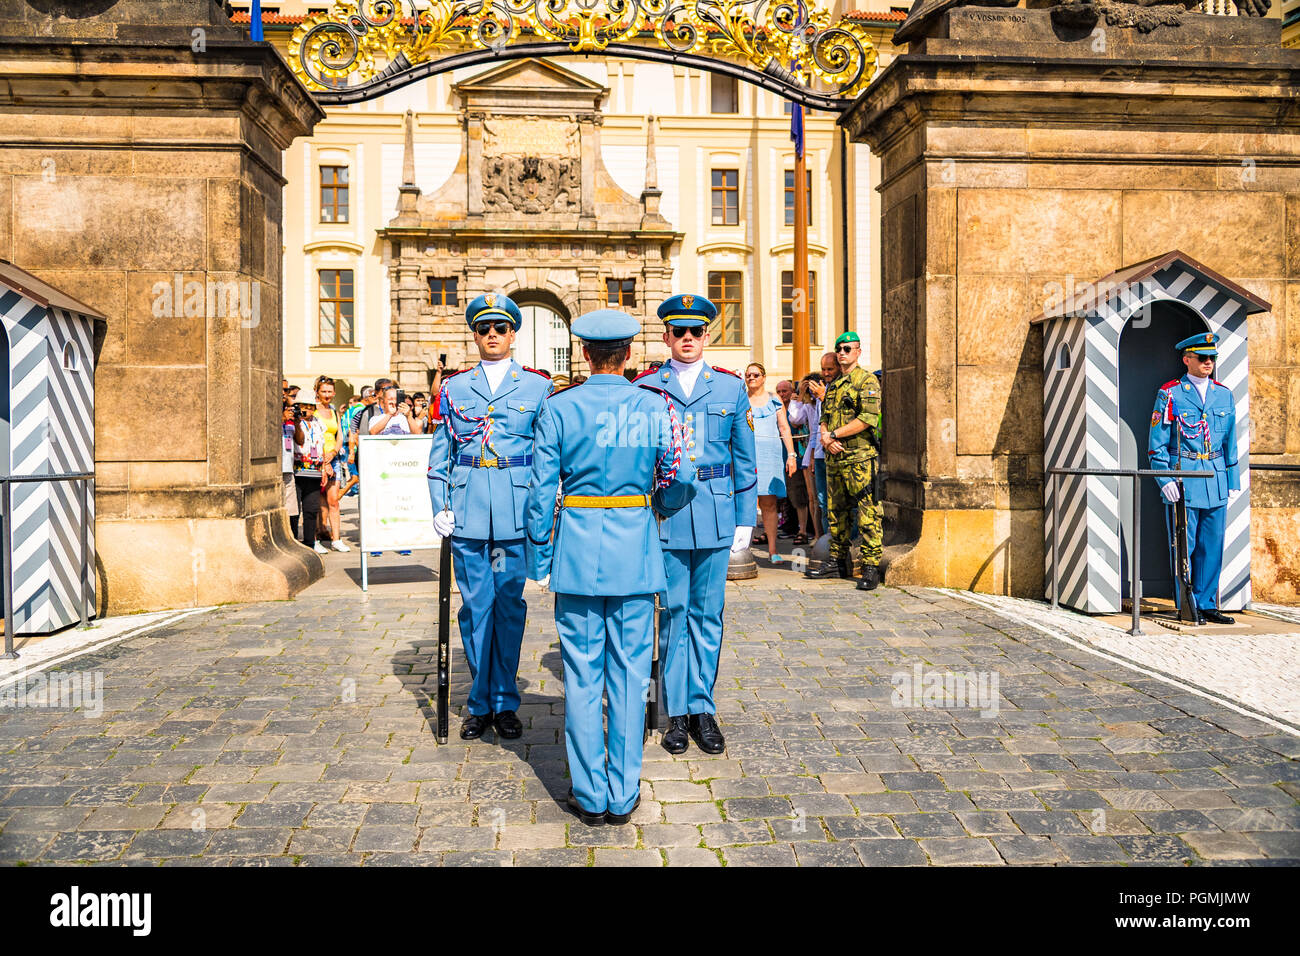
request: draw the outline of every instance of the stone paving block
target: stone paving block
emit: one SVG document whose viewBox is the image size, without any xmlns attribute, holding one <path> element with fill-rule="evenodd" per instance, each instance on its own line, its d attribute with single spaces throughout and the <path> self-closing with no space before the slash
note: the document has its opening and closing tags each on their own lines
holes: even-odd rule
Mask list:
<svg viewBox="0 0 1300 956">
<path fill-rule="evenodd" d="M 253 804 L 247 805 L 234 821 L 234 827 L 301 827 L 314 806 L 309 803 L 286 802 Z"/>
<path fill-rule="evenodd" d="M 864 815 L 862 816 L 827 816 L 823 821 L 830 834 L 837 840 L 862 839 L 891 839 L 899 836 L 899 831 L 890 817 L 879 815 Z"/>
<path fill-rule="evenodd" d="M 1079 834 L 1086 833 L 1087 829 L 1073 813 L 1061 811 L 1037 811 L 1011 810 L 1010 817 L 1024 834 Z"/>
<path fill-rule="evenodd" d="M 668 867 L 721 867 L 722 863 L 715 850 L 703 848 L 671 847 L 666 850 Z"/>
<path fill-rule="evenodd" d="M 978 810 L 1040 810 L 1044 808 L 1043 802 L 1031 791 L 972 791 L 969 796 Z"/>
<path fill-rule="evenodd" d="M 129 830 L 134 831 L 152 829 L 160 825 L 165 815 L 165 809 L 161 806 L 105 806 L 95 809 L 77 828 L 83 830 Z"/>
<path fill-rule="evenodd" d="M 721 800 L 739 797 L 760 797 L 767 796 L 769 792 L 766 782 L 762 777 L 749 777 L 737 779 L 722 779 L 711 781 L 709 787 L 714 799 Z"/>
<path fill-rule="evenodd" d="M 765 822 L 759 821 L 751 821 L 742 823 L 731 823 L 707 824 L 702 827 L 702 834 L 706 847 L 721 847 L 742 844 L 767 843 L 772 841 L 772 836 Z"/>
<path fill-rule="evenodd" d="M 641 827 L 641 843 L 647 848 L 687 847 L 698 847 L 702 838 L 698 826 L 682 824 L 648 824 Z"/>
<path fill-rule="evenodd" d="M 926 866 L 930 860 L 917 841 L 911 839 L 899 838 L 897 839 L 874 839 L 849 841 L 865 866 Z"/>
<path fill-rule="evenodd" d="M 595 849 L 594 865 L 598 867 L 608 866 L 613 867 L 664 867 L 664 858 L 658 849 L 634 849 L 599 847 Z"/>
<path fill-rule="evenodd" d="M 970 798 L 961 792 L 943 791 L 914 791 L 912 795 L 920 811 L 963 810 L 973 810 L 974 806 Z"/>
<path fill-rule="evenodd" d="M 212 838 L 204 855 L 218 857 L 235 857 L 274 856 L 285 852 L 291 836 L 291 830 L 287 828 L 258 828 L 254 829 L 228 829 L 211 831 Z"/>
<path fill-rule="evenodd" d="M 1116 841 L 1121 847 L 1135 862 L 1154 863 L 1165 865 L 1180 865 L 1195 861 L 1196 855 L 1190 846 L 1177 836 L 1162 834 L 1140 834 L 1115 836 Z"/>
<path fill-rule="evenodd" d="M 717 822 L 721 820 L 721 811 L 714 802 L 697 802 L 695 803 L 677 803 L 664 805 L 662 811 L 665 822 L 671 824 L 700 824 Z"/>
<path fill-rule="evenodd" d="M 411 826 L 371 825 L 367 822 L 357 830 L 352 846 L 352 852 L 411 852 L 416 848 L 417 830 Z M 495 845 L 494 835 L 488 833 L 494 838 L 487 842 L 486 846 L 491 847 Z"/>
<path fill-rule="evenodd" d="M 711 791 L 707 784 L 681 780 L 657 780 L 652 783 L 653 793 L 653 798 L 660 803 L 689 802 L 695 802 L 712 799 Z"/>
<path fill-rule="evenodd" d="M 1049 838 L 1064 855 L 1069 863 L 1115 863 L 1126 862 L 1130 859 L 1116 840 L 1108 836 L 1068 836 L 1053 835 Z"/>
<path fill-rule="evenodd" d="M 572 849 L 548 848 L 546 849 L 528 849 L 516 850 L 514 854 L 514 865 L 532 867 L 538 866 L 551 867 L 557 866 L 572 867 L 586 867 L 589 863 L 589 851 L 585 849 Z"/>
<path fill-rule="evenodd" d="M 728 821 L 740 821 L 785 816 L 793 812 L 790 799 L 774 796 L 772 797 L 727 799 L 723 801 L 723 810 Z"/>
<path fill-rule="evenodd" d="M 568 824 L 568 845 L 572 847 L 610 847 L 631 849 L 636 847 L 638 838 L 637 827 L 631 824 L 616 827 L 607 825 L 589 826 L 571 816 L 572 822 Z"/>
<path fill-rule="evenodd" d="M 454 851 L 446 852 L 442 857 L 442 865 L 446 867 L 504 867 L 513 865 L 513 855 L 510 851 L 476 850 L 472 851 Z"/>
<path fill-rule="evenodd" d="M 331 854 L 346 854 L 351 850 L 354 838 L 357 832 L 356 828 L 345 826 L 335 827 L 316 827 L 294 830 L 289 843 L 288 851 L 291 855 L 316 856 Z"/>
<path fill-rule="evenodd" d="M 1275 859 L 1295 859 L 1300 858 L 1300 836 L 1294 831 L 1260 831 L 1245 834 L 1253 842 L 1260 847 L 1267 857 Z M 1182 839 L 1186 840 L 1192 834 L 1181 834 Z"/>
<path fill-rule="evenodd" d="M 973 836 L 1014 835 L 1021 832 L 1008 813 L 999 811 L 957 811 L 955 815 L 966 832 Z"/>
<path fill-rule="evenodd" d="M 0 861 L 7 864 L 32 861 L 38 858 L 57 835 L 55 832 L 45 829 L 29 831 L 15 831 L 6 828 L 0 835 Z"/>
<path fill-rule="evenodd" d="M 948 812 L 913 813 L 897 814 L 893 816 L 893 821 L 903 835 L 911 838 L 926 837 L 964 837 L 967 833 L 955 816 Z"/>
<path fill-rule="evenodd" d="M 917 810 L 917 804 L 910 794 L 897 792 L 888 793 L 853 795 L 849 799 L 860 814 L 886 814 L 912 812 Z"/>
<path fill-rule="evenodd" d="M 862 866 L 862 860 L 854 850 L 852 844 L 847 843 L 797 843 L 794 847 L 798 866 Z"/>
<path fill-rule="evenodd" d="M 1008 864 L 1017 865 L 1042 864 L 1057 864 L 1065 861 L 1063 854 L 1056 848 L 1047 836 L 1021 835 L 1008 834 L 993 836 L 993 843 L 998 852 Z"/>
<path fill-rule="evenodd" d="M 728 866 L 795 866 L 797 862 L 793 846 L 786 844 L 774 844 L 766 846 L 735 846 L 727 847 L 722 851 Z"/>
<path fill-rule="evenodd" d="M 500 829 L 499 834 L 498 847 L 503 850 L 532 850 L 565 848 L 566 844 L 566 826 L 562 823 L 544 823 L 546 824 L 508 825 Z"/>
<path fill-rule="evenodd" d="M 917 841 L 932 863 L 939 865 L 1001 865 L 1004 861 L 988 838 L 980 837 L 936 837 L 923 839 Z"/>
<path fill-rule="evenodd" d="M 235 816 L 243 808 L 237 804 L 211 803 L 203 803 L 195 805 L 177 805 L 168 810 L 160 826 L 169 829 L 189 829 L 204 828 L 210 830 L 219 830 L 232 826 Z"/>
<path fill-rule="evenodd" d="M 1219 827 L 1203 813 L 1193 810 L 1172 810 L 1168 811 L 1140 811 L 1136 813 L 1139 820 L 1154 833 L 1179 833 L 1189 831 L 1218 831 Z"/>
</svg>

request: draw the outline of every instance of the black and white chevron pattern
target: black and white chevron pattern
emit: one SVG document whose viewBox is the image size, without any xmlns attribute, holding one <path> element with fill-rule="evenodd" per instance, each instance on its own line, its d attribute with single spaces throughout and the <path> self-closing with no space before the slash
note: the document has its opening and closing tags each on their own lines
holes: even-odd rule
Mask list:
<svg viewBox="0 0 1300 956">
<path fill-rule="evenodd" d="M 1246 323 L 1248 304 L 1199 273 L 1176 262 L 1142 280 L 1138 286 L 1119 289 L 1088 314 L 1047 320 L 1044 330 L 1044 467 L 1119 468 L 1119 339 L 1124 326 L 1139 308 L 1159 299 L 1182 302 L 1202 316 L 1210 330 L 1220 336 L 1216 379 L 1232 389 L 1236 407 L 1239 472 L 1243 493 L 1228 505 L 1223 569 L 1220 576 L 1219 608 L 1239 611 L 1250 601 L 1249 408 Z M 1112 613 L 1121 611 L 1119 479 L 1073 478 L 1060 480 L 1061 530 L 1058 538 L 1061 603 L 1087 613 Z M 1055 577 L 1050 552 L 1052 511 L 1049 484 L 1045 490 L 1047 597 Z M 1062 347 L 1068 348 L 1073 363 L 1067 369 L 1059 369 Z"/>
<path fill-rule="evenodd" d="M 94 414 L 92 324 L 89 318 L 51 306 L 47 308 L 11 290 L 0 290 L 0 321 L 9 340 L 10 436 L 8 461 L 1 463 L 12 476 L 94 471 L 93 418 Z M 37 483 L 12 485 L 12 517 L 14 618 L 16 632 L 47 633 L 80 620 L 80 533 L 88 524 L 89 550 L 93 567 L 94 543 L 93 493 L 89 500 L 90 516 L 81 515 L 80 489 L 76 483 Z M 65 368 L 65 356 L 70 349 L 74 369 Z M 90 573 L 91 604 L 94 608 L 94 576 Z"/>
</svg>

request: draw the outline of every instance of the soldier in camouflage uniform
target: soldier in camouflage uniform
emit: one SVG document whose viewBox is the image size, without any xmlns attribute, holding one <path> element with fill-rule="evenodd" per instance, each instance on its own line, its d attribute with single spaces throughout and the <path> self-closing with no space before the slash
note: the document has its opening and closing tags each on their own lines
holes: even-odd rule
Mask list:
<svg viewBox="0 0 1300 956">
<path fill-rule="evenodd" d="M 854 526 L 861 531 L 861 576 L 857 585 L 858 590 L 871 590 L 877 586 L 882 547 L 881 517 L 872 491 L 878 462 L 880 387 L 876 377 L 858 366 L 861 349 L 859 336 L 850 330 L 836 339 L 836 354 L 841 366 L 841 375 L 828 388 L 822 404 L 821 439 L 826 454 L 831 561 L 808 577 L 852 579 L 850 548 Z"/>
</svg>

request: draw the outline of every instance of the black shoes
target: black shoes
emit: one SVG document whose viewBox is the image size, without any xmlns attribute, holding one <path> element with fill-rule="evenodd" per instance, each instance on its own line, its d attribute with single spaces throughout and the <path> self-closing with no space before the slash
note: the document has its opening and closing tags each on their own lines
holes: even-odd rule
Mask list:
<svg viewBox="0 0 1300 956">
<path fill-rule="evenodd" d="M 823 561 L 818 569 L 805 572 L 806 577 L 812 579 L 829 579 L 833 578 L 852 579 L 852 569 L 848 558 L 837 558 L 832 560 Z"/>
<path fill-rule="evenodd" d="M 720 754 L 725 750 L 725 739 L 712 714 L 690 715 L 688 724 L 689 734 L 703 752 L 713 755 Z"/>
<path fill-rule="evenodd" d="M 566 809 L 578 817 L 585 824 L 589 826 L 601 825 L 605 822 L 607 814 L 605 812 L 595 813 L 588 811 L 579 803 L 571 788 L 566 797 Z"/>
<path fill-rule="evenodd" d="M 522 734 L 523 726 L 515 711 L 504 711 L 493 715 L 493 725 L 498 735 L 504 739 L 518 739 Z"/>
<path fill-rule="evenodd" d="M 865 591 L 874 590 L 879 584 L 878 570 L 877 566 L 865 565 L 862 570 L 862 574 L 856 586 L 856 590 Z"/>
<path fill-rule="evenodd" d="M 1218 609 L 1200 609 L 1199 614 L 1206 621 L 1210 623 L 1225 625 L 1231 625 L 1236 623 L 1233 617 L 1223 614 Z"/>
<path fill-rule="evenodd" d="M 686 716 L 670 716 L 669 728 L 664 734 L 660 745 L 671 754 L 677 755 L 685 752 L 688 746 L 688 721 Z"/>
<path fill-rule="evenodd" d="M 484 715 L 470 715 L 463 721 L 460 733 L 461 739 L 471 740 L 480 738 L 492 721 L 493 714 L 489 713 Z"/>
<path fill-rule="evenodd" d="M 639 793 L 632 807 L 626 813 L 620 814 L 615 814 L 607 811 L 605 815 L 605 822 L 610 825 L 615 826 L 620 826 L 628 823 L 631 817 L 638 807 L 641 801 Z"/>
</svg>

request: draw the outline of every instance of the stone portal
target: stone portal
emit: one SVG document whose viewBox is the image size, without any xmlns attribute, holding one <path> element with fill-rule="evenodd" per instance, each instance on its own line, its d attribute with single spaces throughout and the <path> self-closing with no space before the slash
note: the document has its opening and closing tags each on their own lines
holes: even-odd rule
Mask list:
<svg viewBox="0 0 1300 956">
<path fill-rule="evenodd" d="M 96 344 L 96 544 L 101 565 L 97 591 L 101 613 L 288 597 L 322 573 L 319 558 L 291 540 L 282 504 L 280 427 L 282 151 L 324 116 L 271 46 L 249 41 L 213 0 L 121 0 L 91 3 L 0 0 L 0 127 L 0 256 L 79 297 L 108 317 Z"/>
<path fill-rule="evenodd" d="M 886 508 L 897 529 L 884 558 L 889 582 L 943 585 L 1036 597 L 1043 595 L 1042 334 L 1028 322 L 1065 289 L 1177 248 L 1216 269 L 1273 308 L 1249 318 L 1251 449 L 1255 465 L 1300 461 L 1300 383 L 1296 347 L 1300 339 L 1300 118 L 1300 54 L 1280 47 L 1279 21 L 1180 13 L 1172 25 L 1098 25 L 1089 30 L 1049 9 L 999 9 L 951 6 L 914 22 L 908 51 L 881 73 L 843 120 L 856 141 L 867 142 L 881 157 Z M 1300 538 L 1300 483 L 1293 473 L 1257 470 L 1251 478 L 1252 569 L 1255 598 L 1295 601 L 1300 591 L 1290 543 Z"/>
</svg>

